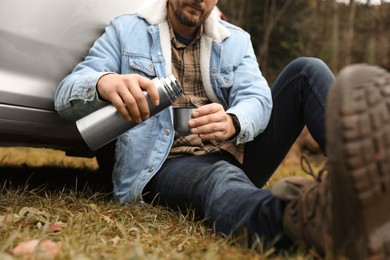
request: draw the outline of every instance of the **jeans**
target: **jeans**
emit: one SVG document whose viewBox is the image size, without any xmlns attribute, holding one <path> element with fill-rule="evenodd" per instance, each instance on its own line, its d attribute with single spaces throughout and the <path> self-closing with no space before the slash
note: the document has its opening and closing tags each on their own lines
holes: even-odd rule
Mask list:
<svg viewBox="0 0 390 260">
<path fill-rule="evenodd" d="M 334 80 L 334 76 L 327 66 L 320 59 L 310 58 L 298 58 L 288 65 L 281 73 L 272 87 L 273 107 L 270 120 L 265 131 L 256 137 L 254 141 L 245 144 L 244 161 L 243 169 L 247 175 L 257 187 L 262 187 L 272 175 L 282 161 L 301 132 L 305 124 L 309 131 L 322 150 L 325 155 L 326 153 L 325 122 L 325 115 L 328 91 Z"/>
<path fill-rule="evenodd" d="M 272 92 L 274 104 L 272 115 L 266 130 L 251 142 L 245 145 L 244 164 L 240 165 L 229 154 L 215 154 L 200 156 L 184 156 L 167 160 L 159 171 L 148 184 L 144 191 L 148 193 L 146 201 L 151 201 L 154 197 L 156 202 L 174 209 L 186 210 L 191 209 L 195 211 L 196 216 L 206 219 L 207 223 L 216 231 L 229 235 L 240 228 L 245 227 L 249 232 L 250 238 L 261 237 L 266 244 L 279 237 L 276 247 L 283 248 L 290 246 L 291 242 L 283 231 L 283 211 L 286 203 L 272 196 L 269 190 L 261 189 L 262 185 L 268 180 L 285 156 L 299 134 L 306 125 L 314 138 L 325 152 L 325 114 L 327 93 L 334 79 L 333 75 L 327 66 L 320 60 L 313 58 L 299 58 L 288 65 L 279 76 L 272 88 Z"/>
</svg>

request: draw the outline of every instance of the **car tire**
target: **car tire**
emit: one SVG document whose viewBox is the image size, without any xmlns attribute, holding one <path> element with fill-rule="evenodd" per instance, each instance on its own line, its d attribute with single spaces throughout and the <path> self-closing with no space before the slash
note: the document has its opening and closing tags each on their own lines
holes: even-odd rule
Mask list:
<svg viewBox="0 0 390 260">
<path fill-rule="evenodd" d="M 115 161 L 115 152 L 116 140 L 109 143 L 98 150 L 96 154 L 96 159 L 99 167 L 99 171 L 100 171 L 105 174 L 112 174 Z"/>
</svg>

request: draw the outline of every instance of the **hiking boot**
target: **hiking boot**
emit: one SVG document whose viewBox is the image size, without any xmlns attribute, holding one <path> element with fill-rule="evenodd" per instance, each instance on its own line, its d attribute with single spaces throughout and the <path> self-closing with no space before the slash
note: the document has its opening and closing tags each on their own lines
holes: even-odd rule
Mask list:
<svg viewBox="0 0 390 260">
<path fill-rule="evenodd" d="M 304 171 L 314 178 L 308 178 L 296 176 L 284 178 L 274 183 L 271 189 L 272 195 L 288 203 L 284 211 L 283 220 L 283 224 L 284 230 L 288 237 L 296 243 L 300 243 L 314 249 L 322 257 L 325 253 L 325 246 L 326 228 L 325 224 L 328 202 L 327 193 L 327 177 L 325 174 L 327 169 L 326 166 L 316 175 L 314 173 L 307 158 L 303 156 L 301 159 L 301 166 Z"/>
<path fill-rule="evenodd" d="M 283 223 L 286 234 L 295 242 L 301 241 L 321 254 L 331 259 L 390 259 L 390 77 L 390 73 L 378 67 L 365 65 L 353 65 L 342 70 L 330 91 L 327 108 L 327 146 L 329 174 L 325 176 L 319 175 L 314 179 L 308 179 L 300 177 L 293 177 L 282 179 L 274 184 L 271 191 L 274 196 L 289 202 L 284 211 Z M 309 164 L 303 159 L 302 167 L 305 171 L 313 175 Z"/>
<path fill-rule="evenodd" d="M 349 259 L 390 259 L 390 73 L 378 67 L 361 64 L 347 67 L 341 71 L 330 91 L 328 99 L 326 123 L 327 127 L 327 151 L 329 158 L 329 176 L 331 200 L 329 211 L 332 218 L 327 220 L 327 227 L 332 241 L 331 245 L 335 257 L 345 257 Z"/>
</svg>

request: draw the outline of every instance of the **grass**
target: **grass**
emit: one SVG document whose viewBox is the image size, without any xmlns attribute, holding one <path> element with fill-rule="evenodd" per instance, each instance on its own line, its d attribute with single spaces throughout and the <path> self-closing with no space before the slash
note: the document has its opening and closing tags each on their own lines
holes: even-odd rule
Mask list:
<svg viewBox="0 0 390 260">
<path fill-rule="evenodd" d="M 0 148 L 0 259 L 157 259 L 312 259 L 311 255 L 300 250 L 277 255 L 272 247 L 264 248 L 259 240 L 252 248 L 246 247 L 240 238 L 234 239 L 215 234 L 200 221 L 194 219 L 192 213 L 172 212 L 160 207 L 151 206 L 147 204 L 137 204 L 125 205 L 114 202 L 109 195 L 110 187 L 106 185 L 109 180 L 108 176 L 100 176 L 95 159 L 66 158 L 61 152 L 36 149 Z M 289 175 L 300 174 L 299 165 L 291 164 L 280 167 L 270 183 L 279 178 Z M 35 250 L 22 254 L 16 249 L 25 242 L 40 240 Z M 44 247 L 44 241 L 50 241 L 54 247 Z M 53 256 L 49 254 L 53 248 L 57 250 Z M 22 161 L 24 166 L 20 166 Z"/>
</svg>

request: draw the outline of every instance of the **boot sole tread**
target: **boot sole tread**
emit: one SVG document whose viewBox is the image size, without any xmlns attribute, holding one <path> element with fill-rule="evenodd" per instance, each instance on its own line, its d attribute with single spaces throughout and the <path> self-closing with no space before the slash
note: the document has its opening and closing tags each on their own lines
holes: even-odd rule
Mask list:
<svg viewBox="0 0 390 260">
<path fill-rule="evenodd" d="M 362 204 L 368 204 L 373 202 L 384 193 L 388 192 L 390 188 L 390 150 L 390 75 L 379 75 L 375 79 L 362 85 L 356 85 L 350 97 L 350 101 L 344 103 L 340 110 L 343 138 L 347 167 L 351 174 L 352 181 L 357 195 Z"/>
<path fill-rule="evenodd" d="M 338 223 L 339 219 L 332 219 L 332 225 L 336 227 L 329 232 L 333 233 L 335 251 L 347 255 L 349 259 L 390 259 L 390 253 L 390 196 L 390 74 L 384 70 L 371 66 L 356 66 L 351 69 L 347 70 L 336 84 L 340 84 L 329 96 L 336 101 L 329 102 L 328 107 L 327 124 L 328 140 L 333 139 L 335 140 L 328 142 L 329 155 L 331 164 L 331 182 L 332 196 L 340 200 L 331 199 L 333 210 L 343 223 Z M 363 231 L 352 230 L 348 225 L 357 226 L 364 226 Z M 360 212 L 355 216 L 349 212 L 358 211 Z M 347 241 L 342 241 L 341 237 L 347 237 Z"/>
</svg>

